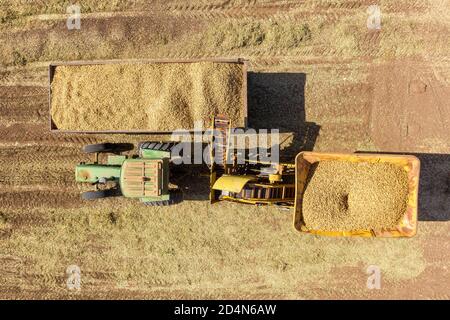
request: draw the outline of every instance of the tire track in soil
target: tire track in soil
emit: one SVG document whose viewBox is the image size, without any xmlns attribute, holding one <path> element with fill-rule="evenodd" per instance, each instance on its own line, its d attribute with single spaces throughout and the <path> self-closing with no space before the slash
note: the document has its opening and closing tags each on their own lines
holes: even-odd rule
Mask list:
<svg viewBox="0 0 450 320">
<path fill-rule="evenodd" d="M 356 9 L 361 10 L 362 5 L 355 7 L 344 5 L 331 9 L 326 6 L 310 8 L 310 6 L 299 6 L 297 2 L 287 3 L 282 5 L 270 4 L 255 6 L 256 7 L 241 5 L 233 7 L 224 6 L 198 5 L 170 5 L 166 8 L 161 10 L 110 12 L 97 12 L 85 13 L 83 16 L 84 21 L 107 20 L 113 21 L 120 19 L 125 20 L 155 17 L 155 14 L 166 19 L 170 19 L 174 20 L 174 24 L 183 25 L 182 21 L 196 21 L 201 20 L 211 22 L 215 22 L 219 19 L 235 20 L 245 18 L 262 20 L 263 19 L 275 19 L 278 21 L 302 21 L 304 17 L 317 16 L 326 17 L 327 22 L 335 22 L 341 17 L 350 15 Z M 55 21 L 68 19 L 66 14 L 43 14 L 28 17 L 29 20 L 46 21 Z M 42 28 L 48 28 L 45 24 Z M 35 28 L 39 26 L 32 26 Z M 16 31 L 22 31 L 21 29 Z"/>
<path fill-rule="evenodd" d="M 55 275 L 51 273 L 22 273 L 20 276 L 28 283 L 27 287 L 35 288 L 38 283 L 40 288 L 45 288 L 48 290 L 56 291 L 65 287 L 65 281 L 64 276 L 60 275 Z"/>
<path fill-rule="evenodd" d="M 0 164 L 7 165 L 8 163 L 21 161 L 23 163 L 50 162 L 52 165 L 57 164 L 61 165 L 64 162 L 71 163 L 75 163 L 89 160 L 89 157 L 85 154 L 81 152 L 80 148 L 71 146 L 38 145 L 26 146 L 21 145 L 17 147 L 0 147 Z"/>
<path fill-rule="evenodd" d="M 46 226 L 50 222 L 49 219 L 42 214 L 36 214 L 35 212 L 23 211 L 17 211 L 13 212 L 2 212 L 2 215 L 7 217 L 8 224 L 7 228 L 0 228 L 0 236 L 3 230 L 4 237 L 2 238 L 6 239 L 10 237 L 14 233 L 18 232 L 22 228 L 27 228 L 42 227 Z M 6 271 L 0 269 L 1 274 L 5 274 Z M 12 259 L 6 259 L 9 261 Z M 0 257 L 0 262 L 2 259 Z"/>
<path fill-rule="evenodd" d="M 331 11 L 364 9 L 373 3 L 370 0 L 333 2 L 323 0 L 312 3 L 295 0 L 282 0 L 266 2 L 250 1 L 228 1 L 213 2 L 197 4 L 190 2 L 159 3 L 131 5 L 123 10 L 86 12 L 83 15 L 84 19 L 99 18 L 124 17 L 134 17 L 155 15 L 180 14 L 198 13 L 204 16 L 216 15 L 224 15 L 224 17 L 255 15 L 260 15 L 264 17 L 281 12 L 288 12 L 294 9 L 305 10 L 311 9 L 316 13 L 323 11 Z M 43 20 L 43 21 L 54 20 L 65 20 L 68 15 L 57 12 L 49 12 L 45 13 L 36 13 L 25 17 L 27 22 Z M 404 9 L 419 8 L 423 8 L 423 5 L 416 1 L 407 6 L 394 4 L 395 5 L 386 4 L 386 7 L 391 8 L 391 7 Z"/>
<path fill-rule="evenodd" d="M 41 62 L 35 63 L 31 62 L 24 66 L 11 66 L 4 68 L 0 68 L 0 88 L 7 89 L 7 88 L 18 87 L 24 88 L 25 87 L 38 87 L 44 89 L 48 92 L 48 66 L 49 62 Z M 0 93 L 0 99 L 4 96 Z"/>
<path fill-rule="evenodd" d="M 52 292 L 60 295 L 66 287 L 65 280 L 66 280 L 63 269 L 60 274 L 44 273 L 33 273 L 27 270 L 27 265 L 20 265 L 20 270 L 11 270 L 9 267 L 6 272 L 5 281 L 6 285 L 1 285 L 0 290 L 8 296 L 15 296 L 28 293 L 30 297 L 36 299 L 36 298 L 43 299 L 50 298 L 47 292 Z M 33 257 L 25 257 L 31 260 L 29 263 L 33 263 Z M 13 281 L 17 285 L 15 286 L 9 285 Z M 20 283 L 17 283 L 17 279 L 20 279 Z"/>
<path fill-rule="evenodd" d="M 68 144 L 76 146 L 82 146 L 89 144 L 97 143 L 99 139 L 92 135 L 73 134 L 50 132 L 49 124 L 48 95 L 48 88 L 35 86 L 0 86 L 0 121 L 3 125 L 0 128 L 0 137 L 2 137 L 2 145 L 9 142 L 14 144 L 23 143 L 34 143 L 37 145 L 59 145 Z M 13 123 L 7 127 L 2 120 L 9 120 Z M 28 121 L 38 119 L 38 123 Z M 17 123 L 22 121 L 25 123 Z M 50 150 L 56 152 L 58 150 Z"/>
<path fill-rule="evenodd" d="M 278 21 L 288 20 L 295 21 L 303 21 L 302 17 L 314 15 L 325 15 L 327 21 L 332 22 L 337 20 L 342 16 L 351 14 L 348 10 L 360 10 L 367 7 L 371 3 L 364 1 L 353 1 L 341 3 L 331 3 L 327 1 L 313 6 L 314 11 L 311 11 L 311 6 L 302 5 L 298 7 L 299 11 L 291 9 L 296 5 L 292 2 L 280 2 L 274 5 L 256 4 L 254 6 L 242 5 L 238 5 L 236 11 L 238 14 L 235 18 L 224 12 L 226 5 L 196 5 L 174 4 L 169 6 L 174 12 L 181 11 L 178 15 L 165 12 L 159 12 L 158 19 L 164 21 L 169 20 L 173 20 L 173 25 L 178 25 L 183 27 L 172 27 L 170 32 L 172 36 L 186 33 L 186 25 L 193 26 L 193 25 L 206 27 L 205 23 L 212 21 L 216 22 L 219 19 L 240 19 L 247 16 L 250 20 L 255 18 L 246 14 L 244 8 L 252 8 L 248 11 L 253 14 L 265 10 L 271 11 L 271 17 Z M 105 18 L 103 13 L 90 13 L 85 17 L 87 32 L 94 31 L 98 33 L 106 35 L 104 30 L 108 29 L 105 25 L 115 26 L 120 30 L 128 30 L 127 25 L 134 17 L 127 14 L 126 18 L 120 17 L 120 13 L 112 13 L 112 15 Z M 220 48 L 203 53 L 188 51 L 182 52 L 169 47 L 165 50 L 161 50 L 161 55 L 170 58 L 187 58 L 211 56 L 219 56 L 229 53 Z M 279 50 L 268 48 L 262 48 L 248 54 L 255 57 L 264 56 L 285 56 L 290 50 Z M 317 50 L 311 49 L 316 55 L 338 55 L 341 53 L 326 47 Z M 138 32 L 152 31 L 149 27 L 146 21 L 141 19 L 135 21 L 136 27 L 141 26 Z M 41 37 L 46 39 L 48 27 L 43 25 L 42 30 L 35 30 L 37 37 Z M 67 38 L 64 34 L 55 35 L 61 37 L 61 44 Z M 149 17 L 155 17 L 154 12 L 149 12 Z M 136 12 L 134 14 L 141 18 L 142 13 Z M 119 47 L 119 52 L 116 56 L 121 56 Z M 67 15 L 60 15 L 65 19 Z M 281 8 L 286 8 L 283 10 L 278 10 Z"/>
<path fill-rule="evenodd" d="M 21 85 L 6 86 L 2 85 L 4 86 L 0 86 L 0 101 L 6 100 L 6 99 L 29 98 L 48 97 L 48 88 L 37 86 L 19 86 Z"/>
<path fill-rule="evenodd" d="M 44 101 L 44 99 L 37 99 L 31 103 L 23 98 L 19 97 L 17 98 L 12 98 L 5 102 L 0 99 L 0 123 L 41 123 L 48 122 L 48 101 Z"/>
<path fill-rule="evenodd" d="M 46 88 L 34 86 L 0 86 L 0 123 L 4 125 L 9 123 L 10 124 L 43 123 L 47 121 L 48 123 L 48 91 Z"/>
<path fill-rule="evenodd" d="M 0 205 L 3 211 L 15 209 L 31 209 L 39 207 L 52 208 L 74 208 L 82 206 L 80 198 L 79 192 L 65 192 L 55 191 L 51 192 L 41 191 L 31 191 L 11 192 L 5 191 L 7 192 L 0 192 Z"/>
<path fill-rule="evenodd" d="M 239 11 L 247 9 L 258 10 L 268 10 L 273 11 L 282 9 L 287 10 L 298 6 L 302 3 L 297 0 L 286 0 L 272 1 L 269 3 L 259 3 L 256 1 L 246 1 L 248 2 L 243 4 L 240 2 L 231 1 L 223 1 L 222 3 L 212 4 L 176 3 L 172 4 L 170 3 L 165 5 L 164 8 L 165 10 L 196 11 L 201 11 L 208 12 L 206 11 L 225 10 L 234 10 Z"/>
<path fill-rule="evenodd" d="M 6 127 L 0 127 L 0 137 L 2 137 L 2 143 L 14 142 L 15 143 L 34 143 L 37 145 L 62 145 L 66 144 L 78 146 L 83 146 L 87 144 L 94 144 L 100 141 L 98 137 L 86 134 L 70 134 L 66 133 L 50 132 L 49 125 L 48 123 L 46 124 L 16 124 Z"/>
<path fill-rule="evenodd" d="M 62 191 L 73 192 L 79 190 L 74 178 L 74 168 L 77 163 L 87 160 L 86 154 L 76 153 L 74 148 L 62 148 L 67 154 L 59 154 L 60 148 L 54 146 L 50 147 L 40 146 L 35 150 L 29 147 L 20 147 L 18 151 L 14 148 L 0 148 L 0 190 L 21 192 L 28 190 L 37 190 L 50 192 L 55 191 Z M 51 157 L 55 153 L 56 157 Z M 26 157 L 29 153 L 30 157 Z"/>
<path fill-rule="evenodd" d="M 137 48 L 144 49 L 147 45 L 158 46 L 158 50 L 152 51 L 152 57 L 179 58 L 219 57 L 233 53 L 222 48 L 212 48 L 199 52 L 197 47 L 190 49 L 184 50 L 177 45 L 177 40 L 190 33 L 208 29 L 208 24 L 215 23 L 219 20 L 228 21 L 234 20 L 239 21 L 246 17 L 250 21 L 254 21 L 262 18 L 251 16 L 263 10 L 259 7 L 255 9 L 249 9 L 250 16 L 244 9 L 236 9 L 236 14 L 230 14 L 221 10 L 208 10 L 204 11 L 196 9 L 197 5 L 185 7 L 181 5 L 182 10 L 177 14 L 162 13 L 155 18 L 155 14 L 151 12 L 147 20 L 143 16 L 133 17 L 121 17 L 117 14 L 107 18 L 91 14 L 84 18 L 84 29 L 87 35 L 93 32 L 96 36 L 100 35 L 116 48 L 114 57 L 120 58 L 127 54 L 125 49 L 120 46 L 116 47 L 116 42 L 112 41 L 110 35 L 104 31 L 109 29 L 122 30 L 125 39 Z M 318 15 L 325 15 L 325 19 L 330 22 L 338 20 L 341 16 L 348 15 L 348 10 L 319 10 L 319 13 L 306 11 L 291 11 L 292 3 L 288 3 L 280 8 L 289 8 L 284 11 L 270 7 L 265 9 L 270 13 L 265 19 L 269 17 L 278 22 L 288 21 L 293 22 L 303 22 L 305 16 Z M 237 51 L 239 55 L 254 57 L 276 57 L 283 58 L 292 53 L 292 49 L 262 48 L 256 47 L 252 48 L 241 48 Z M 169 42 L 163 46 L 159 43 L 153 43 L 161 39 L 136 42 L 140 33 L 154 34 L 155 30 L 149 25 L 159 24 L 168 20 L 174 21 L 168 30 L 161 30 L 162 34 L 169 36 Z M 38 43 L 44 43 L 47 39 L 48 32 L 52 33 L 52 41 L 62 46 L 70 38 L 69 34 L 52 32 L 57 26 L 50 28 L 44 24 L 42 28 L 36 27 L 33 31 Z M 317 55 L 339 55 L 339 52 L 330 51 L 320 47 L 316 49 L 313 47 L 308 50 Z M 127 34 L 131 20 L 137 32 L 132 36 Z M 17 32 L 17 38 L 26 38 L 26 31 Z M 90 57 L 86 52 L 79 52 L 81 56 Z M 94 57 L 106 59 L 106 57 Z M 59 41 L 54 41 L 59 37 Z"/>
<path fill-rule="evenodd" d="M 11 170 L 7 168 L 6 172 L 0 171 L 0 190 L 22 189 L 20 187 L 31 187 L 37 189 L 64 190 L 66 191 L 77 190 L 77 185 L 75 181 L 73 171 L 71 170 L 56 170 L 52 168 L 50 164 L 48 169 L 36 171 L 26 170 L 22 171 L 16 170 Z"/>
<path fill-rule="evenodd" d="M 246 3 L 226 1 L 223 3 L 212 4 L 178 3 L 165 3 L 162 5 L 155 4 L 155 5 L 139 7 L 130 7 L 125 10 L 119 11 L 100 11 L 83 13 L 83 19 L 103 19 L 123 17 L 128 18 L 145 17 L 171 15 L 187 15 L 213 18 L 222 17 L 228 18 L 233 17 L 251 16 L 265 18 L 278 12 L 291 10 L 295 8 L 301 8 L 302 3 L 297 0 L 291 0 L 287 1 L 272 1 L 269 3 L 259 3 L 255 1 L 249 1 Z M 39 13 L 25 17 L 28 22 L 35 21 L 46 21 L 63 20 L 67 19 L 67 14 L 55 13 Z"/>
</svg>

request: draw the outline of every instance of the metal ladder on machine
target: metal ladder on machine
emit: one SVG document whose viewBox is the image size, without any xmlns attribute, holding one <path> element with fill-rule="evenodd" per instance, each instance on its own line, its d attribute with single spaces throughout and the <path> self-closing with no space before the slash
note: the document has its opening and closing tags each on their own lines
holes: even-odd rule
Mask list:
<svg viewBox="0 0 450 320">
<path fill-rule="evenodd" d="M 244 189 L 240 192 L 239 197 L 245 199 L 250 199 L 255 200 L 255 199 L 267 201 L 287 201 L 294 200 L 295 196 L 295 185 L 291 184 L 287 185 L 269 185 L 256 184 Z"/>
<path fill-rule="evenodd" d="M 222 168 L 225 174 L 230 174 L 231 168 L 227 162 L 228 158 L 228 150 L 229 136 L 231 132 L 231 122 L 228 117 L 220 115 L 213 117 L 214 142 L 213 158 L 218 168 Z"/>
</svg>

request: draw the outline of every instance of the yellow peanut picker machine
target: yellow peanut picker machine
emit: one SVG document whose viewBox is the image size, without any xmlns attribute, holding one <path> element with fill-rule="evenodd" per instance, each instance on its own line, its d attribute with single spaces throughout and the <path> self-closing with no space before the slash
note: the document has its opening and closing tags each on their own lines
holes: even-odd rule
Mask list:
<svg viewBox="0 0 450 320">
<path fill-rule="evenodd" d="M 211 139 L 210 158 L 210 202 L 229 201 L 246 204 L 261 205 L 275 205 L 294 209 L 294 228 L 298 231 L 312 234 L 332 236 L 392 237 L 411 237 L 415 235 L 417 226 L 417 214 L 420 162 L 416 157 L 408 155 L 368 154 L 358 153 L 351 154 L 337 153 L 301 152 L 296 156 L 295 164 L 287 164 L 283 163 L 271 164 L 246 159 L 244 164 L 237 164 L 235 150 L 228 149 L 232 126 L 229 120 L 225 117 L 218 116 L 213 119 L 213 135 Z M 398 222 L 397 226 L 393 229 L 341 231 L 313 230 L 305 224 L 302 213 L 302 202 L 310 169 L 313 164 L 327 160 L 336 160 L 348 162 L 366 162 L 371 163 L 384 162 L 399 166 L 407 172 L 408 182 L 407 206 L 403 216 Z"/>
</svg>

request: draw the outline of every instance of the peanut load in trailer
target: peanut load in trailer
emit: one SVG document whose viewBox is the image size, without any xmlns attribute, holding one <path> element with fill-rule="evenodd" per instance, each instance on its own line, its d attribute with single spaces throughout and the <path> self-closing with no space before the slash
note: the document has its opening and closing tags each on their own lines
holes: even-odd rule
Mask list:
<svg viewBox="0 0 450 320">
<path fill-rule="evenodd" d="M 195 126 L 205 129 L 209 126 L 211 114 L 222 114 L 232 119 L 235 125 L 245 128 L 247 113 L 246 78 L 246 64 L 241 60 L 217 60 L 199 61 L 165 62 L 150 60 L 127 62 L 118 61 L 76 62 L 50 65 L 50 109 L 52 130 L 75 132 L 172 132 L 179 129 L 194 130 Z"/>
<path fill-rule="evenodd" d="M 417 226 L 417 215 L 420 162 L 417 157 L 409 155 L 377 154 L 366 154 L 358 153 L 352 154 L 301 152 L 296 159 L 296 197 L 295 202 L 294 225 L 297 230 L 310 233 L 334 236 L 355 236 L 410 237 L 415 235 Z"/>
</svg>

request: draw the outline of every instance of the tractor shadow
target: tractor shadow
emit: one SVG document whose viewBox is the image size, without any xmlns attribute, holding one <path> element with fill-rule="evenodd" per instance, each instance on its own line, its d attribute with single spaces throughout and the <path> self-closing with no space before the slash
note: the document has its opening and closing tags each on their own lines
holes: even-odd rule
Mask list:
<svg viewBox="0 0 450 320">
<path fill-rule="evenodd" d="M 418 157 L 420 161 L 419 200 L 418 217 L 419 221 L 450 221 L 450 154 L 439 154 L 417 153 L 406 153 L 417 157 Z M 367 153 L 388 153 L 392 154 L 392 152 L 364 152 Z M 404 153 L 397 153 L 400 154 L 406 154 Z M 357 151 L 361 152 L 365 151 Z"/>
<path fill-rule="evenodd" d="M 312 151 L 320 130 L 320 126 L 313 122 L 306 122 L 305 99 L 306 73 L 264 73 L 248 72 L 248 119 L 249 127 L 257 130 L 262 129 L 278 129 L 282 136 L 289 136 L 291 141 L 287 147 L 280 138 L 280 143 L 284 147 L 280 152 L 280 160 L 291 162 L 300 151 Z"/>
<path fill-rule="evenodd" d="M 209 200 L 209 186 L 210 184 L 209 171 L 207 167 L 203 165 L 192 165 L 186 166 L 180 165 L 182 166 L 174 166 L 171 170 L 171 175 L 173 175 L 171 181 L 179 187 L 183 191 L 183 200 Z"/>
</svg>

